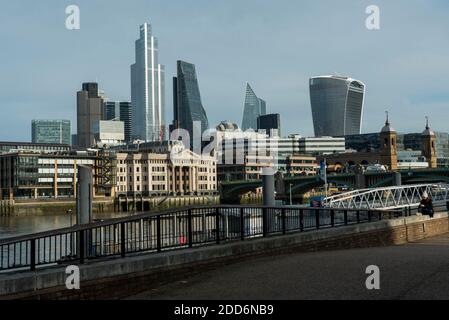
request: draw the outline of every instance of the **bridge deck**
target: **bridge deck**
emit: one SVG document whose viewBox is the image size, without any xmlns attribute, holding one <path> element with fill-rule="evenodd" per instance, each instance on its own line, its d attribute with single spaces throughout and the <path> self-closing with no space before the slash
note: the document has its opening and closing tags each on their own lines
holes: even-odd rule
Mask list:
<svg viewBox="0 0 449 320">
<path fill-rule="evenodd" d="M 255 258 L 238 263 L 227 265 L 187 278 L 180 282 L 171 283 L 147 292 L 131 297 L 135 299 L 280 299 L 449 299 L 449 233 L 410 244 L 387 247 L 282 255 L 271 257 Z M 380 269 L 380 290 L 368 291 L 365 286 L 366 275 L 365 268 L 369 265 L 377 265 Z"/>
</svg>

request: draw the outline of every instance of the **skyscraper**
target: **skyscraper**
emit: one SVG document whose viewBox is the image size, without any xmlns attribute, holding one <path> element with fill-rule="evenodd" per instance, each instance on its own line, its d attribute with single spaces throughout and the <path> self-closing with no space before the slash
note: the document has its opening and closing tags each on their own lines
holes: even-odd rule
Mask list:
<svg viewBox="0 0 449 320">
<path fill-rule="evenodd" d="M 69 120 L 32 120 L 32 142 L 35 143 L 65 144 L 70 145 L 71 143 L 71 125 Z"/>
<path fill-rule="evenodd" d="M 362 118 L 365 89 L 365 85 L 359 81 L 348 77 L 332 76 L 322 76 L 310 78 L 310 96 L 315 135 L 316 137 L 323 136 L 341 136 L 361 133 Z"/>
<path fill-rule="evenodd" d="M 103 99 L 99 94 L 97 83 L 83 83 L 82 90 L 77 92 L 77 145 L 80 147 L 89 148 L 95 144 L 95 140 L 93 128 L 94 124 L 103 119 L 103 115 L 104 103 Z"/>
<path fill-rule="evenodd" d="M 195 67 L 195 65 L 184 61 L 177 61 L 177 77 L 173 78 L 174 115 L 173 129 L 181 128 L 189 131 L 191 148 L 194 146 L 193 134 L 194 122 L 200 122 L 201 126 L 199 134 L 201 135 L 209 126 L 207 116 L 202 104 L 198 82 Z M 196 140 L 201 141 L 201 136 Z"/>
<path fill-rule="evenodd" d="M 132 137 L 148 141 L 161 141 L 165 139 L 165 74 L 164 66 L 158 63 L 158 43 L 157 38 L 152 35 L 151 25 L 145 22 L 140 28 L 140 38 L 135 41 L 135 62 L 131 67 L 131 81 L 132 119 Z"/>
<path fill-rule="evenodd" d="M 281 135 L 281 131 L 280 114 L 265 114 L 267 115 L 262 115 L 257 118 L 257 127 L 258 131 L 262 130 L 271 137 L 272 136 L 276 136 L 280 137 Z"/>
<path fill-rule="evenodd" d="M 115 119 L 124 122 L 125 142 L 131 142 L 132 138 L 132 131 L 131 133 L 132 125 L 132 107 L 130 102 L 109 101 L 105 103 L 105 120 L 111 120 Z"/>
<path fill-rule="evenodd" d="M 266 103 L 263 99 L 258 98 L 251 87 L 247 81 L 246 86 L 246 92 L 244 106 L 244 110 L 242 124 L 242 130 L 254 129 L 255 131 L 257 128 L 257 118 L 261 115 L 266 115 Z"/>
</svg>

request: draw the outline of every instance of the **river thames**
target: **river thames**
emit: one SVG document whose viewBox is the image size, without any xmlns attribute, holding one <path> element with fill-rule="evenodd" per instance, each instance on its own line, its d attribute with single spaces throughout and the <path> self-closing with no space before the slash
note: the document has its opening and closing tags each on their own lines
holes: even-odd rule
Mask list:
<svg viewBox="0 0 449 320">
<path fill-rule="evenodd" d="M 70 227 L 70 215 L 66 213 L 57 214 L 51 213 L 52 214 L 34 215 L 22 215 L 0 216 L 0 239 L 46 231 L 56 229 L 67 227 Z M 134 213 L 124 213 L 111 212 L 107 213 L 94 213 L 94 219 L 98 220 L 124 217 L 132 215 Z M 72 223 L 75 223 L 75 214 L 72 214 Z"/>
</svg>

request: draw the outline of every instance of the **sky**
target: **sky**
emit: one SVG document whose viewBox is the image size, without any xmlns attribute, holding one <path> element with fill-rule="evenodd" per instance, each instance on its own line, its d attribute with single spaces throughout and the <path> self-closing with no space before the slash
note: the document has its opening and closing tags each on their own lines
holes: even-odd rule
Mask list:
<svg viewBox="0 0 449 320">
<path fill-rule="evenodd" d="M 421 132 L 425 125 L 425 116 L 429 116 L 432 128 L 437 131 L 449 131 L 449 2 L 445 0 L 178 0 L 52 0 L 38 1 L 24 0 L 12 1 L 0 0 L 0 141 L 31 141 L 31 119 L 68 119 L 72 121 L 72 132 L 76 132 L 76 94 L 83 82 L 96 81 L 110 100 L 130 100 L 130 66 L 134 61 L 134 41 L 139 37 L 139 27 L 144 21 L 152 24 L 154 35 L 159 39 L 160 61 L 166 68 L 166 122 L 172 119 L 172 78 L 176 72 L 176 60 L 184 60 L 195 64 L 203 103 L 211 126 L 227 119 L 241 125 L 246 81 L 250 83 L 257 95 L 267 101 L 267 113 L 280 113 L 283 134 L 294 133 L 310 136 L 313 132 L 308 83 L 309 77 L 331 74 L 349 76 L 365 83 L 366 89 L 362 132 L 378 132 L 385 121 L 385 110 L 389 111 L 392 125 L 400 132 Z M 66 6 L 73 4 L 80 8 L 80 30 L 66 30 Z M 368 5 L 377 5 L 380 10 L 380 30 L 368 30 L 365 25 L 368 15 L 365 11 Z"/>
</svg>

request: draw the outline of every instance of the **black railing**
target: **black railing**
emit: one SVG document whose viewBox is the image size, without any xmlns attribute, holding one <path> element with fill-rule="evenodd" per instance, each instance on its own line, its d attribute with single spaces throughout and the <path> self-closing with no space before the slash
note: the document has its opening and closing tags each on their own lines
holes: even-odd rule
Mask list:
<svg viewBox="0 0 449 320">
<path fill-rule="evenodd" d="M 183 209 L 166 211 L 159 214 L 143 214 L 117 219 L 30 235 L 0 240 L 0 270 L 23 269 L 33 270 L 37 267 L 72 262 L 84 263 L 85 261 L 112 256 L 123 256 L 143 252 L 147 253 L 200 246 L 209 244 L 286 234 L 290 232 L 302 232 L 401 217 L 409 214 L 407 210 L 394 210 L 390 211 L 317 208 L 244 206 L 209 206 L 207 207 L 188 207 Z"/>
</svg>

